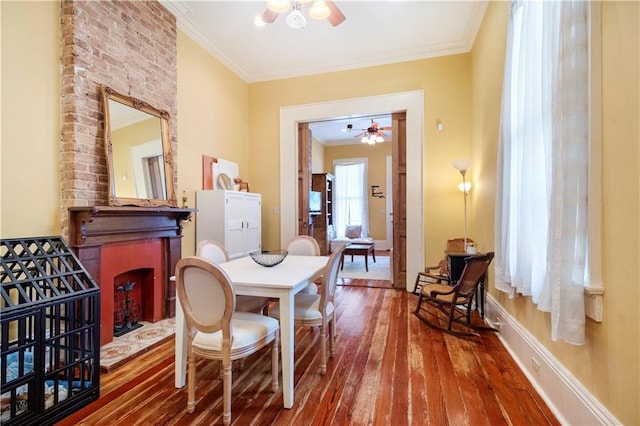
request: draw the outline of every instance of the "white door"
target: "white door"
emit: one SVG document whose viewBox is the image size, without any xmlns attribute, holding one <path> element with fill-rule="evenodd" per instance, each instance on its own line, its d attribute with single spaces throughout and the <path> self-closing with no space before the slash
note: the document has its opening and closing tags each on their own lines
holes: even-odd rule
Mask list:
<svg viewBox="0 0 640 426">
<path fill-rule="evenodd" d="M 226 219 L 225 240 L 225 246 L 228 252 L 230 258 L 241 257 L 246 253 L 245 246 L 243 209 L 244 201 L 244 194 L 235 192 L 227 192 L 225 202 L 225 215 Z"/>
<path fill-rule="evenodd" d="M 261 199 L 260 195 L 252 194 L 245 194 L 243 209 L 245 241 L 245 253 L 261 249 Z"/>
</svg>

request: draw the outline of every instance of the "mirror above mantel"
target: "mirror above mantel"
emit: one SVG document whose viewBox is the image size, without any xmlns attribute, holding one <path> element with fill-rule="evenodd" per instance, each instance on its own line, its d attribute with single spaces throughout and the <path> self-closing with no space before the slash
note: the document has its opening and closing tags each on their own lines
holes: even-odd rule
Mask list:
<svg viewBox="0 0 640 426">
<path fill-rule="evenodd" d="M 105 126 L 104 135 L 109 184 L 109 206 L 162 206 L 177 207 L 177 202 L 173 182 L 173 155 L 171 149 L 168 112 L 160 110 L 141 100 L 118 93 L 106 86 L 101 86 Z"/>
</svg>

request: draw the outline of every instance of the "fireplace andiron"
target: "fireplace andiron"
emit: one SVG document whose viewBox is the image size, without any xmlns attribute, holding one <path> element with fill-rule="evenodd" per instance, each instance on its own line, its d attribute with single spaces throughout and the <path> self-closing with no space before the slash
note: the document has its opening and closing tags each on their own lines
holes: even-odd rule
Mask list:
<svg viewBox="0 0 640 426">
<path fill-rule="evenodd" d="M 136 329 L 142 327 L 142 325 L 139 321 L 140 304 L 136 303 L 131 299 L 130 294 L 135 286 L 135 282 L 128 281 L 123 285 L 116 287 L 117 292 L 124 294 L 124 300 L 122 303 L 122 308 L 114 313 L 114 336 L 118 337 Z"/>
</svg>

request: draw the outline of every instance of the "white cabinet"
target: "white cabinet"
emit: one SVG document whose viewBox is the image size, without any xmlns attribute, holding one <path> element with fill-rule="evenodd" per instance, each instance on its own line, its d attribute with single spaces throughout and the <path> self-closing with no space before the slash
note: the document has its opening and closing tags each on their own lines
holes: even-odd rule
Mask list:
<svg viewBox="0 0 640 426">
<path fill-rule="evenodd" d="M 261 249 L 261 194 L 221 190 L 203 190 L 196 192 L 196 207 L 198 211 L 196 215 L 196 245 L 203 240 L 215 240 L 224 245 L 228 252 L 230 258 L 242 257 L 252 251 Z"/>
</svg>

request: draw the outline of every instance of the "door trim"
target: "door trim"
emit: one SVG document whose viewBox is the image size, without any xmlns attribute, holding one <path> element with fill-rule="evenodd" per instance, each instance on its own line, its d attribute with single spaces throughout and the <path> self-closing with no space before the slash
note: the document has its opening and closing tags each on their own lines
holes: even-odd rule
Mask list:
<svg viewBox="0 0 640 426">
<path fill-rule="evenodd" d="M 385 249 L 388 250 L 392 248 L 393 244 L 393 218 L 392 220 L 394 194 L 392 181 L 392 156 L 388 154 L 385 158 L 385 185 L 387 194 L 385 204 Z"/>
<path fill-rule="evenodd" d="M 338 116 L 346 116 L 358 114 L 372 115 L 405 110 L 407 115 L 407 174 L 412 178 L 407 180 L 407 229 L 411 231 L 407 234 L 406 261 L 407 278 L 414 276 L 424 267 L 424 221 L 423 172 L 422 168 L 424 132 L 424 90 L 415 91 L 310 104 L 280 107 L 280 234 L 282 246 L 297 234 L 297 190 L 298 158 L 297 123 L 315 121 Z M 406 282 L 406 289 L 411 290 L 413 283 Z"/>
</svg>

